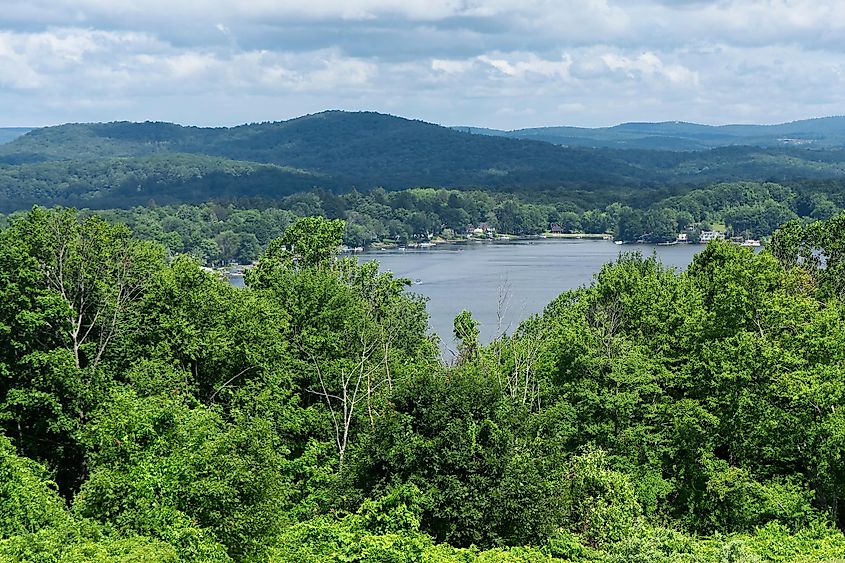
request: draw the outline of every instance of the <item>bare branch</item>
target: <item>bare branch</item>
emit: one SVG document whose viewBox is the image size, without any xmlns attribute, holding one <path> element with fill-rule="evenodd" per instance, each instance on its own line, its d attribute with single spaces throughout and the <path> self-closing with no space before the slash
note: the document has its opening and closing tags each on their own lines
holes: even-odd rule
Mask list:
<svg viewBox="0 0 845 563">
<path fill-rule="evenodd" d="M 245 368 L 225 382 L 224 384 L 213 393 L 209 399 L 209 403 L 213 402 L 213 401 L 220 391 L 221 391 L 225 388 L 236 379 L 251 370 L 256 368 L 256 366 L 250 366 Z"/>
</svg>

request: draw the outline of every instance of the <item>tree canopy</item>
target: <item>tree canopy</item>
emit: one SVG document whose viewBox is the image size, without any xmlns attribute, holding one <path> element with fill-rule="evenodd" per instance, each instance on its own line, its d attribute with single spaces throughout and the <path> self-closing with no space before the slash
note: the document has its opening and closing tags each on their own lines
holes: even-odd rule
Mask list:
<svg viewBox="0 0 845 563">
<path fill-rule="evenodd" d="M 845 557 L 845 414 L 845 306 L 842 279 L 844 214 L 807 225 L 793 221 L 780 228 L 762 253 L 714 240 L 680 273 L 633 252 L 604 267 L 589 286 L 564 293 L 512 333 L 482 347 L 470 311 L 454 320 L 462 354 L 453 366 L 440 362 L 423 300 L 408 291 L 408 281 L 336 254 L 344 222 L 316 217 L 295 220 L 248 272 L 245 289 L 236 289 L 188 256 L 168 256 L 160 245 L 136 238 L 128 228 L 70 210 L 36 208 L 13 219 L 0 240 L 0 559 L 31 561 L 311 561 L 412 562 L 829 561 Z"/>
</svg>

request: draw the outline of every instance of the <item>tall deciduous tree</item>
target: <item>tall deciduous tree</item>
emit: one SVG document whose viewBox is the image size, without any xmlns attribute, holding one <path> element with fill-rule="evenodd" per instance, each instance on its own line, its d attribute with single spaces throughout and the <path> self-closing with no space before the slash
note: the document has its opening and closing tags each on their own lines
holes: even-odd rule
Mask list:
<svg viewBox="0 0 845 563">
<path fill-rule="evenodd" d="M 75 211 L 34 208 L 0 235 L 0 267 L 4 298 L 0 306 L 0 325 L 3 383 L 0 389 L 0 417 L 19 448 L 28 455 L 48 462 L 59 471 L 58 478 L 64 492 L 74 487 L 87 471 L 75 437 L 86 422 L 91 410 L 104 396 L 115 376 L 114 368 L 126 364 L 127 358 L 109 354 L 129 334 L 140 329 L 140 320 L 132 314 L 154 272 L 164 265 L 160 246 L 134 239 L 127 227 L 110 225 L 98 218 L 81 219 Z"/>
</svg>

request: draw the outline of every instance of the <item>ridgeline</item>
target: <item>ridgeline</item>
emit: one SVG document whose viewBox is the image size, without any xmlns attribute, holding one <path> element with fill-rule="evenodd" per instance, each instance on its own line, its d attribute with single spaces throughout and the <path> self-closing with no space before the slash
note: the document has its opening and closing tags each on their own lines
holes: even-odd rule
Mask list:
<svg viewBox="0 0 845 563">
<path fill-rule="evenodd" d="M 536 140 L 478 134 L 377 113 L 329 111 L 281 122 L 251 124 L 228 128 L 202 128 L 155 122 L 72 124 L 36 129 L 0 146 L 0 212 L 25 209 L 36 203 L 98 208 L 123 208 L 151 203 L 170 204 L 251 198 L 275 199 L 318 188 L 340 193 L 355 188 L 363 192 L 375 187 L 397 190 L 421 186 L 505 190 L 557 190 L 610 193 L 662 189 L 669 185 L 676 193 L 720 181 L 782 181 L 841 178 L 845 172 L 845 150 L 839 148 L 809 149 L 798 146 L 752 146 L 754 137 L 733 137 L 748 140 L 750 146 L 725 146 L 690 152 L 684 143 L 662 143 L 679 150 L 655 150 L 607 148 L 565 147 L 550 143 L 545 135 L 532 135 Z"/>
</svg>

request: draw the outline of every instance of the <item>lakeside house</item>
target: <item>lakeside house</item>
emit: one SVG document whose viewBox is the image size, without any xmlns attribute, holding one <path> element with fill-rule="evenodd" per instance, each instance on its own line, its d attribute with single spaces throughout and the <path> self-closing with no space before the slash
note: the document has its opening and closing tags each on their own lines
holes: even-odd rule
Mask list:
<svg viewBox="0 0 845 563">
<path fill-rule="evenodd" d="M 705 244 L 713 240 L 724 240 L 726 237 L 726 233 L 719 231 L 701 231 L 699 239 L 700 243 Z"/>
<path fill-rule="evenodd" d="M 467 228 L 467 236 L 471 238 L 472 237 L 483 238 L 491 238 L 495 237 L 496 233 L 496 229 L 492 226 L 485 222 L 482 222 L 476 227 L 470 224 Z"/>
</svg>

